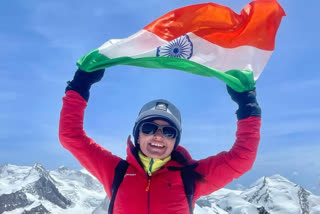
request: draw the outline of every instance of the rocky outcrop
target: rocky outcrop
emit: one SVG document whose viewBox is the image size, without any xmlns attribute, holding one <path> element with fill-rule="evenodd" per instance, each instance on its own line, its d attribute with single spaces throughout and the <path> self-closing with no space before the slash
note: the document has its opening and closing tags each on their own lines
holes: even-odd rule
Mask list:
<svg viewBox="0 0 320 214">
<path fill-rule="evenodd" d="M 201 198 L 197 200 L 196 203 L 199 207 L 211 207 L 211 202 L 208 200 L 204 198 Z"/>
<path fill-rule="evenodd" d="M 70 213 L 77 213 L 82 207 L 84 213 L 90 213 L 102 202 L 105 195 L 102 185 L 87 172 L 84 170 L 70 170 L 65 167 L 62 167 L 57 170 L 48 171 L 39 163 L 35 163 L 32 167 L 26 166 L 19 166 L 8 164 L 0 166 L 0 214 L 1 214 L 7 211 L 12 211 L 12 213 L 29 214 L 43 214 L 52 213 L 57 214 Z"/>
<path fill-rule="evenodd" d="M 44 177 L 39 177 L 41 178 L 37 181 L 35 183 L 29 190 L 30 191 L 33 193 L 36 193 L 39 197 L 41 199 L 47 200 L 56 205 L 64 209 L 65 209 L 72 204 L 72 202 L 63 196 L 58 190 L 52 182 Z"/>
<path fill-rule="evenodd" d="M 4 194 L 0 196 L 0 214 L 6 212 L 4 211 L 9 211 L 14 210 L 18 208 L 22 208 L 31 204 L 32 204 L 32 202 L 28 200 L 26 194 L 22 191 L 18 191 L 10 194 Z"/>
<path fill-rule="evenodd" d="M 41 203 L 40 205 L 29 210 L 25 210 L 22 214 L 48 214 L 50 213 Z"/>
<path fill-rule="evenodd" d="M 260 207 L 256 209 L 258 210 L 258 214 L 270 214 L 264 207 Z"/>
<path fill-rule="evenodd" d="M 309 203 L 308 198 L 310 195 L 310 193 L 305 190 L 305 189 L 300 186 L 299 187 L 298 195 L 299 199 L 299 203 L 301 208 L 301 214 L 309 214 L 310 212 L 309 207 Z"/>
</svg>

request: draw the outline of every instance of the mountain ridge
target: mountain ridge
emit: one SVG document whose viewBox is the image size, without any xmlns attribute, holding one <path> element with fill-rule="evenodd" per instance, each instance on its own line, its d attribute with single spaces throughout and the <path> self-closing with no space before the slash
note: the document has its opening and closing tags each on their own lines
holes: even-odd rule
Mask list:
<svg viewBox="0 0 320 214">
<path fill-rule="evenodd" d="M 10 164 L 0 165 L 0 214 L 45 214 L 49 213 L 62 214 L 70 214 L 74 213 L 83 214 L 98 214 L 107 213 L 109 202 L 102 185 L 98 181 L 84 169 L 78 170 L 71 170 L 64 166 L 54 170 L 46 170 L 40 163 L 36 163 L 32 166 L 19 166 Z M 234 190 L 223 188 L 207 196 L 201 197 L 196 203 L 194 211 L 195 214 L 238 214 L 242 213 L 251 214 L 320 214 L 320 197 L 313 194 L 309 191 L 298 185 L 279 175 L 274 175 L 269 177 L 262 177 L 252 184 L 249 188 L 242 190 Z"/>
</svg>

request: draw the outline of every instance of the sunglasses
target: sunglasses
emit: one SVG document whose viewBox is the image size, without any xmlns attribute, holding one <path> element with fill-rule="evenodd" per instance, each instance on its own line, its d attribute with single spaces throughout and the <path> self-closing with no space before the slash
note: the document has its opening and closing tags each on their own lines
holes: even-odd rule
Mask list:
<svg viewBox="0 0 320 214">
<path fill-rule="evenodd" d="M 176 138 L 178 131 L 175 127 L 166 125 L 162 126 L 152 122 L 144 122 L 140 127 L 140 131 L 144 134 L 149 135 L 153 135 L 160 129 L 162 133 L 162 134 L 165 138 L 172 139 Z"/>
</svg>

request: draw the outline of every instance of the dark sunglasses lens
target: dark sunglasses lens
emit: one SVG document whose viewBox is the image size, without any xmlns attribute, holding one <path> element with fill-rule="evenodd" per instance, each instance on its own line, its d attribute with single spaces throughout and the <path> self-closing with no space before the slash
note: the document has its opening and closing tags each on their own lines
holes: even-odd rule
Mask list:
<svg viewBox="0 0 320 214">
<path fill-rule="evenodd" d="M 151 135 L 155 133 L 156 133 L 156 132 L 158 128 L 158 126 L 154 124 L 150 123 L 144 123 L 143 125 L 142 123 L 141 130 L 144 134 L 146 134 Z"/>
<path fill-rule="evenodd" d="M 172 127 L 163 127 L 163 135 L 168 138 L 174 139 L 176 137 L 177 133 L 176 129 Z"/>
</svg>

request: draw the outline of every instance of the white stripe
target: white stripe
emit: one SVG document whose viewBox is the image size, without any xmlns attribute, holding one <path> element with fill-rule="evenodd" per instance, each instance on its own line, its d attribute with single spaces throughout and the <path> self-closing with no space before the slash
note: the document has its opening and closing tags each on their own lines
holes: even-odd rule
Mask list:
<svg viewBox="0 0 320 214">
<path fill-rule="evenodd" d="M 230 70 L 234 69 L 247 70 L 253 71 L 254 75 L 254 79 L 257 80 L 271 55 L 273 51 L 268 51 L 260 49 L 250 46 L 242 46 L 235 48 L 225 48 L 221 47 L 199 37 L 192 33 L 188 33 L 189 37 L 193 44 L 193 55 L 190 60 L 198 63 L 224 72 Z"/>
<path fill-rule="evenodd" d="M 144 30 L 141 30 L 127 38 L 123 39 L 113 39 L 108 41 L 98 48 L 100 53 L 108 57 L 109 58 L 115 58 L 125 56 L 129 56 L 131 57 L 141 53 L 148 52 L 153 49 L 155 49 L 159 46 L 161 46 L 167 44 L 168 42 L 162 39 L 156 35 L 148 31 Z"/>
<path fill-rule="evenodd" d="M 197 63 L 225 72 L 233 69 L 248 70 L 253 71 L 255 80 L 257 80 L 271 55 L 273 51 L 269 51 L 250 46 L 242 46 L 235 48 L 224 48 L 214 44 L 192 33 L 187 33 L 193 45 L 193 54 L 190 60 Z M 133 58 L 152 57 L 156 56 L 157 47 L 165 45 L 169 43 L 149 31 L 142 30 L 125 39 L 114 40 L 110 40 L 99 48 L 99 52 L 110 58 L 115 58 L 124 56 L 128 56 Z"/>
</svg>

